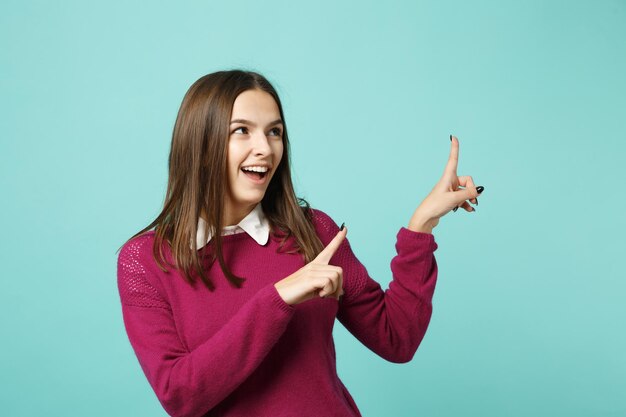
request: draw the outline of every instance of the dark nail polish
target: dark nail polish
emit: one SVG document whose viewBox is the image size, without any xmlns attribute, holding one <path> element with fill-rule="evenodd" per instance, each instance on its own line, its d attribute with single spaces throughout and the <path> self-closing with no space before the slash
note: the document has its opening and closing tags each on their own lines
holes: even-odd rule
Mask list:
<svg viewBox="0 0 626 417">
<path fill-rule="evenodd" d="M 452 135 L 450 135 L 450 141 L 452 141 Z"/>
<path fill-rule="evenodd" d="M 453 211 L 454 212 L 456 212 L 458 210 L 458 206 L 454 208 Z"/>
<path fill-rule="evenodd" d="M 476 197 L 475 201 L 476 199 L 476 205 L 478 205 L 478 200 Z"/>
<path fill-rule="evenodd" d="M 344 228 L 345 223 L 346 222 L 342 223 L 341 228 L 340 226 L 340 230 L 341 232 Z"/>
<path fill-rule="evenodd" d="M 480 194 L 484 189 L 484 187 L 483 186 L 479 186 L 477 187 L 476 188 L 478 193 Z"/>
</svg>

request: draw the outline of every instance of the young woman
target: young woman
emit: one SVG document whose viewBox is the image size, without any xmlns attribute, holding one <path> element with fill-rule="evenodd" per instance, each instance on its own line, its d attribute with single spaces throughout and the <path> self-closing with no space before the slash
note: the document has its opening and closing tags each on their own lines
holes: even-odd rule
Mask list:
<svg viewBox="0 0 626 417">
<path fill-rule="evenodd" d="M 431 303 L 437 276 L 436 245 L 432 231 L 442 216 L 459 206 L 471 212 L 482 187 L 475 187 L 471 176 L 457 176 L 458 140 L 451 136 L 451 153 L 442 178 L 414 212 L 407 227 L 398 229 L 395 258 L 391 261 L 392 281 L 385 292 L 355 256 L 346 237 L 348 229 L 295 195 L 291 177 L 287 128 L 279 96 L 269 82 L 258 73 L 238 70 L 211 73 L 197 80 L 185 95 L 175 123 L 169 159 L 169 178 L 164 206 L 158 218 L 123 244 L 118 259 L 118 283 L 125 329 L 140 365 L 162 406 L 171 416 L 360 416 L 357 406 L 337 374 L 332 329 L 337 318 L 359 341 L 381 357 L 396 364 L 411 361 L 424 335 L 431 317 Z"/>
</svg>

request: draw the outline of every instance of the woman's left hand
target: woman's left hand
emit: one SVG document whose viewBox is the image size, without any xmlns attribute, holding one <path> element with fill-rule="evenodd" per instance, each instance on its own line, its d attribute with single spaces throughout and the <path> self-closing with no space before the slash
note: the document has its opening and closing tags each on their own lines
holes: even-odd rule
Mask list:
<svg viewBox="0 0 626 417">
<path fill-rule="evenodd" d="M 431 233 L 433 228 L 438 224 L 440 218 L 452 210 L 456 211 L 459 206 L 469 212 L 476 211 L 470 205 L 467 200 L 476 205 L 478 204 L 477 198 L 484 189 L 482 186 L 476 187 L 471 176 L 457 176 L 458 159 L 459 151 L 459 144 L 458 140 L 455 136 L 451 136 L 451 148 L 449 158 L 442 177 L 437 183 L 426 198 L 422 202 L 415 211 L 409 223 L 408 228 L 413 231 Z M 459 186 L 465 187 L 460 190 Z"/>
</svg>

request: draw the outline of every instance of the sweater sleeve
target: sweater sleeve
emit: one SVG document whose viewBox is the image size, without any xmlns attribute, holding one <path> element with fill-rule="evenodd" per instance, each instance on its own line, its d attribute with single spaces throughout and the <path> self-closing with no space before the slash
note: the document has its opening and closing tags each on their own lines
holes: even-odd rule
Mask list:
<svg viewBox="0 0 626 417">
<path fill-rule="evenodd" d="M 437 265 L 434 253 L 438 246 L 432 234 L 412 231 L 402 226 L 397 234 L 395 247 L 397 255 L 392 259 L 390 265 L 393 278 L 387 290 L 383 291 L 379 283 L 370 277 L 366 268 L 357 258 L 351 249 L 347 236 L 329 263 L 342 267 L 344 295 L 340 301 L 337 317 L 344 327 L 368 348 L 381 357 L 391 362 L 402 363 L 411 361 L 426 332 L 432 313 L 432 300 L 437 277 Z M 319 210 L 315 210 L 321 239 L 325 246 L 339 231 L 339 227 L 330 216 Z"/>
<path fill-rule="evenodd" d="M 144 245 L 149 241 L 140 237 L 128 242 L 122 249 L 118 258 L 118 285 L 121 301 L 124 325 L 130 342 L 142 369 L 157 397 L 167 413 L 172 416 L 202 416 L 217 405 L 233 391 L 254 371 L 283 333 L 294 312 L 294 308 L 282 299 L 273 285 L 268 285 L 255 294 L 225 325 L 210 338 L 190 352 L 180 340 L 170 305 L 155 283 L 155 274 L 146 265 L 145 256 L 140 257 L 142 244 L 145 252 L 149 245 Z"/>
</svg>

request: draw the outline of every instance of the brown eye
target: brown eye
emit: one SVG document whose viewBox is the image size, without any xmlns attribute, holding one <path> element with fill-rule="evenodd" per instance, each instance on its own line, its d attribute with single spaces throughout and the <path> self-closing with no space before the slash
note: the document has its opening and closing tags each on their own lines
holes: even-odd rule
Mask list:
<svg viewBox="0 0 626 417">
<path fill-rule="evenodd" d="M 239 130 L 241 129 L 245 129 L 247 132 L 247 128 L 245 127 L 240 127 L 236 129 L 232 132 L 235 133 Z"/>
<path fill-rule="evenodd" d="M 276 132 L 275 133 L 275 135 L 280 136 L 282 135 L 282 133 L 280 128 L 275 128 L 270 131 Z"/>
</svg>

